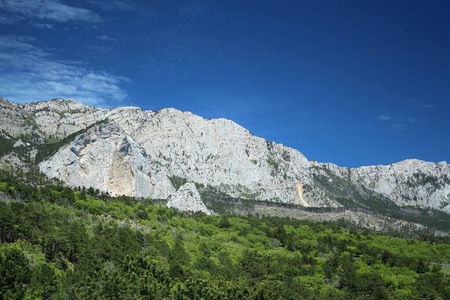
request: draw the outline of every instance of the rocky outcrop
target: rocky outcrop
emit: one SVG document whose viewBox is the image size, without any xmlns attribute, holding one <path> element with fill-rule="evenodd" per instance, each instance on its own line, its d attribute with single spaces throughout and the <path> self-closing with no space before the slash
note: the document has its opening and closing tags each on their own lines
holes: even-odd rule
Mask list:
<svg viewBox="0 0 450 300">
<path fill-rule="evenodd" d="M 450 166 L 445 162 L 434 163 L 422 161 L 415 159 L 411 159 L 388 165 L 366 166 L 351 169 L 342 167 L 328 163 L 314 163 L 311 172 L 317 183 L 317 178 L 322 178 L 321 190 L 325 192 L 322 199 L 327 199 L 327 195 L 332 194 L 347 195 L 350 200 L 354 200 L 355 196 L 369 199 L 375 196 L 391 201 L 399 206 L 403 206 L 407 205 L 431 208 L 450 213 Z M 326 184 L 322 184 L 325 180 Z"/>
<path fill-rule="evenodd" d="M 352 180 L 355 184 L 359 184 L 388 198 L 399 206 L 410 205 L 416 205 L 424 207 L 429 207 L 450 213 L 450 167 L 446 162 L 432 163 L 413 159 L 385 166 L 366 166 L 351 170 L 353 175 Z"/>
<path fill-rule="evenodd" d="M 182 177 L 194 182 L 219 186 L 230 195 L 236 197 L 252 197 L 264 200 L 270 200 L 297 203 L 300 199 L 296 191 L 296 180 L 303 182 L 308 180 L 309 161 L 298 151 L 266 140 L 252 135 L 248 130 L 229 120 L 222 119 L 206 120 L 189 112 L 183 112 L 173 109 L 165 109 L 155 112 L 127 109 L 110 116 L 109 120 L 116 122 L 122 128 L 137 142 L 162 166 L 170 176 Z"/>
<path fill-rule="evenodd" d="M 63 147 L 53 156 L 40 164 L 40 170 L 52 178 L 57 178 L 73 186 L 84 187 L 91 187 L 108 192 L 113 195 L 124 195 L 157 199 L 165 199 L 175 191 L 167 176 L 161 169 L 133 139 L 128 136 L 115 124 L 107 124 L 103 126 L 97 126 L 80 135 L 71 143 Z"/>
<path fill-rule="evenodd" d="M 15 104 L 0 98 L 0 134 L 13 144 L 19 140 L 36 155 L 36 144 L 57 141 L 74 133 L 95 126 L 61 148 L 38 167 L 50 177 L 56 177 L 74 186 L 90 186 L 117 195 L 124 194 L 133 196 L 165 199 L 176 191 L 168 178 L 179 177 L 188 181 L 211 186 L 232 197 L 288 203 L 314 207 L 339 207 L 353 205 L 370 208 L 370 201 L 378 201 L 378 205 L 387 201 L 402 205 L 414 205 L 450 212 L 450 167 L 445 163 L 431 163 L 415 160 L 410 160 L 386 166 L 372 166 L 350 169 L 331 164 L 310 161 L 297 150 L 252 135 L 248 130 L 229 120 L 223 119 L 204 119 L 191 113 L 170 108 L 157 111 L 142 110 L 136 107 L 122 107 L 110 109 L 100 109 L 70 100 L 59 99 L 23 105 Z"/>
<path fill-rule="evenodd" d="M 211 212 L 207 208 L 203 202 L 202 203 L 201 197 L 194 183 L 189 182 L 180 187 L 178 191 L 171 195 L 168 199 L 166 206 L 170 208 L 175 208 L 183 211 L 194 212 L 202 212 L 208 215 L 211 215 Z"/>
<path fill-rule="evenodd" d="M 107 118 L 109 110 L 100 109 L 80 103 L 70 99 L 55 99 L 51 101 L 45 101 L 24 105 L 24 111 L 32 116 L 40 131 L 44 133 L 48 137 L 55 139 L 61 139 L 71 134 L 79 131 Z"/>
<path fill-rule="evenodd" d="M 37 125 L 33 118 L 28 114 L 24 110 L 22 106 L 18 104 L 12 103 L 0 97 L 0 135 L 7 138 L 14 138 L 27 137 L 27 140 L 39 143 L 43 142 L 46 136 L 39 130 Z"/>
</svg>

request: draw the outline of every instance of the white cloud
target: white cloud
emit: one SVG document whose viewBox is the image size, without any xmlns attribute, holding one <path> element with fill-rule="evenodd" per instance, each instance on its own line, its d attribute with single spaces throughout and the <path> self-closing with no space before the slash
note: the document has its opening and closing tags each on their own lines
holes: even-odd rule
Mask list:
<svg viewBox="0 0 450 300">
<path fill-rule="evenodd" d="M 118 40 L 116 38 L 105 35 L 104 35 L 97 36 L 97 39 L 107 41 L 114 41 Z"/>
<path fill-rule="evenodd" d="M 104 52 L 104 53 L 108 52 L 112 52 L 113 50 L 113 48 L 108 46 L 108 47 L 103 46 L 91 45 L 86 45 L 86 48 L 93 51 L 100 52 Z"/>
<path fill-rule="evenodd" d="M 56 98 L 71 98 L 92 105 L 116 105 L 127 97 L 127 92 L 120 86 L 130 80 L 107 72 L 93 70 L 81 62 L 65 61 L 57 60 L 49 53 L 31 44 L 35 39 L 28 37 L 0 36 L 0 96 L 15 102 L 26 102 Z"/>
<path fill-rule="evenodd" d="M 386 123 L 388 127 L 398 130 L 402 130 L 408 127 L 408 125 L 412 124 L 416 122 L 416 118 L 406 117 L 394 117 L 384 114 L 378 117 L 379 120 Z"/>
<path fill-rule="evenodd" d="M 14 20 L 11 18 L 0 14 L 0 24 L 10 25 L 14 23 Z"/>
<path fill-rule="evenodd" d="M 392 124 L 391 125 L 391 126 L 393 129 L 402 130 L 406 128 L 407 126 L 406 124 L 402 123 L 394 123 Z"/>
<path fill-rule="evenodd" d="M 424 107 L 426 109 L 430 109 L 434 108 L 434 105 L 432 104 L 425 104 Z"/>
<path fill-rule="evenodd" d="M 138 9 L 138 5 L 135 3 L 131 1 L 111 0 L 91 0 L 93 1 L 89 1 L 89 3 L 97 5 L 103 9 L 108 10 L 122 10 L 126 11 L 126 10 L 130 11 Z"/>
<path fill-rule="evenodd" d="M 77 7 L 69 6 L 65 4 L 61 3 L 57 0 L 2 0 L 0 3 L 0 9 L 9 13 L 7 20 L 11 21 L 13 20 L 32 19 L 49 20 L 59 22 L 75 21 L 94 22 L 100 21 L 100 17 L 95 13 L 88 9 Z M 2 22 L 2 18 L 0 16 L 0 22 Z"/>
<path fill-rule="evenodd" d="M 32 27 L 33 26 L 40 29 L 51 29 L 54 27 L 50 24 L 36 23 L 32 23 Z"/>
</svg>

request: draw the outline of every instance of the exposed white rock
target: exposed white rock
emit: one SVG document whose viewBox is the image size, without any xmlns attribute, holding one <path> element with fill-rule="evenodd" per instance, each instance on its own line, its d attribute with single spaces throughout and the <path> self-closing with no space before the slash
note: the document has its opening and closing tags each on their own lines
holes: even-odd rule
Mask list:
<svg viewBox="0 0 450 300">
<path fill-rule="evenodd" d="M 201 197 L 194 183 L 189 182 L 180 187 L 178 191 L 168 197 L 166 206 L 170 208 L 175 208 L 184 211 L 197 212 L 199 211 L 211 216 L 211 213 L 204 204 L 201 199 Z"/>
<path fill-rule="evenodd" d="M 86 105 L 76 101 L 72 99 L 56 99 L 49 101 L 41 101 L 23 105 L 23 107 L 26 112 L 30 112 L 35 113 L 39 111 L 50 111 L 58 113 L 69 112 L 80 112 L 90 110 L 96 110 L 96 107 Z"/>
<path fill-rule="evenodd" d="M 16 138 L 20 136 L 26 136 L 30 137 L 37 142 L 42 142 L 44 139 L 44 135 L 38 129 L 30 116 L 24 110 L 22 106 L 15 103 L 12 103 L 0 97 L 0 134 L 7 137 L 11 137 Z"/>
<path fill-rule="evenodd" d="M 24 110 L 31 115 L 32 115 L 40 131 L 51 137 L 60 139 L 86 128 L 91 125 L 107 118 L 111 110 L 100 109 L 77 102 L 71 99 L 56 99 L 51 101 L 44 101 L 25 105 Z"/>
<path fill-rule="evenodd" d="M 26 145 L 20 138 L 17 142 L 16 140 L 16 143 L 14 143 L 13 147 L 26 146 Z"/>
<path fill-rule="evenodd" d="M 27 164 L 18 157 L 15 155 L 10 153 L 5 155 L 0 158 L 0 167 L 2 167 L 2 165 L 6 165 L 11 166 L 15 168 L 20 168 L 24 170 L 28 170 L 28 168 Z"/>
<path fill-rule="evenodd" d="M 164 167 L 169 175 L 187 178 L 191 181 L 216 186 L 220 186 L 229 194 L 236 197 L 245 197 L 251 195 L 258 199 L 279 201 L 293 203 L 300 203 L 300 198 L 297 192 L 296 179 L 305 184 L 309 182 L 308 174 L 309 162 L 300 152 L 276 143 L 268 142 L 264 139 L 252 135 L 248 130 L 229 120 L 223 119 L 206 120 L 189 112 L 183 112 L 170 108 L 156 112 L 132 110 L 123 111 L 111 115 L 108 119 L 117 123 L 156 160 Z"/>
<path fill-rule="evenodd" d="M 401 162 L 383 166 L 366 166 L 350 170 L 355 175 L 351 178 L 354 182 L 385 196 L 398 205 L 418 205 L 424 207 L 429 207 L 450 213 L 450 166 L 445 162 L 434 163 L 422 161 L 414 159 L 410 159 Z"/>
<path fill-rule="evenodd" d="M 160 199 L 166 198 L 174 192 L 172 185 L 165 173 L 161 172 L 160 168 L 134 140 L 128 136 L 115 124 L 107 124 L 103 126 L 97 126 L 80 135 L 71 143 L 65 146 L 53 156 L 39 165 L 41 171 L 51 177 L 57 178 L 73 186 L 90 187 L 106 191 L 113 195 L 124 195 Z"/>
<path fill-rule="evenodd" d="M 176 176 L 195 182 L 217 187 L 221 191 L 235 197 L 300 204 L 306 206 L 342 206 L 324 184 L 317 184 L 317 175 L 329 182 L 332 189 L 339 180 L 351 185 L 351 189 L 369 191 L 382 196 L 400 205 L 416 205 L 450 212 L 450 168 L 445 162 L 431 163 L 415 160 L 410 160 L 386 166 L 370 166 L 353 169 L 310 161 L 298 151 L 253 135 L 246 129 L 229 120 L 223 119 L 207 120 L 193 114 L 170 108 L 155 112 L 132 107 L 101 109 L 79 103 L 73 100 L 60 99 L 23 105 L 13 104 L 0 97 L 0 133 L 6 137 L 32 136 L 34 141 L 40 143 L 51 138 L 60 139 L 99 122 L 104 121 L 59 150 L 56 154 L 40 165 L 40 169 L 50 177 L 56 177 L 74 186 L 91 186 L 114 194 L 165 199 L 175 191 L 167 177 Z M 37 155 L 35 149 L 31 156 Z"/>
</svg>

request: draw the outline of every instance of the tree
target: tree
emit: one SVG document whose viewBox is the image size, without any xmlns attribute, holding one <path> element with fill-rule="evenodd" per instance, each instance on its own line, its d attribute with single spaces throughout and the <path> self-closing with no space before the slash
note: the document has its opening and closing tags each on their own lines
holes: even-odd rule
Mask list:
<svg viewBox="0 0 450 300">
<path fill-rule="evenodd" d="M 231 226 L 231 224 L 230 223 L 227 215 L 223 214 L 220 219 L 219 223 L 219 227 L 222 228 L 230 228 Z"/>
<path fill-rule="evenodd" d="M 249 274 L 251 278 L 259 278 L 267 274 L 268 270 L 267 269 L 267 265 L 264 258 L 262 254 L 260 254 L 257 250 L 253 250 L 245 249 L 243 253 L 243 256 L 241 260 L 241 265 L 244 271 L 248 273 Z"/>
<path fill-rule="evenodd" d="M 26 287 L 30 281 L 30 269 L 28 261 L 24 255 L 22 250 L 13 245 L 9 245 L 3 248 L 0 248 L 0 295 L 4 299 L 22 299 L 24 295 Z"/>
<path fill-rule="evenodd" d="M 175 243 L 173 247 L 171 249 L 169 257 L 169 261 L 171 264 L 174 263 L 178 263 L 183 265 L 187 263 L 189 261 L 189 257 L 184 247 L 184 243 L 183 239 L 181 235 L 177 235 L 175 239 Z"/>
<path fill-rule="evenodd" d="M 357 275 L 356 273 L 357 267 L 355 263 L 353 258 L 349 252 L 346 251 L 341 254 L 340 261 L 340 267 L 342 268 L 341 277 L 341 281 L 343 286 L 352 290 L 355 290 L 357 285 Z"/>
<path fill-rule="evenodd" d="M 56 283 L 55 271 L 51 265 L 45 262 L 39 265 L 34 269 L 33 274 L 32 283 L 35 288 L 42 296 L 44 300 L 48 299 L 55 290 L 56 288 L 55 281 Z"/>
</svg>

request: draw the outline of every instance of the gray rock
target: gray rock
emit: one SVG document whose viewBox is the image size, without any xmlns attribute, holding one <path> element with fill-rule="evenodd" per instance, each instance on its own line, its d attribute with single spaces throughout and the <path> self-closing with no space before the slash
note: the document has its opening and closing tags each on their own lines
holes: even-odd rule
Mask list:
<svg viewBox="0 0 450 300">
<path fill-rule="evenodd" d="M 13 147 L 26 146 L 26 144 L 20 139 L 17 141 L 16 142 L 13 146 Z"/>
<path fill-rule="evenodd" d="M 53 156 L 39 165 L 41 171 L 51 178 L 57 178 L 73 186 L 84 187 L 91 187 L 108 192 L 112 195 L 123 195 L 159 199 L 167 198 L 174 190 L 168 177 L 160 168 L 134 140 L 128 136 L 115 124 L 111 123 L 103 126 L 97 126 L 89 130 L 84 134 L 79 136 L 71 143 L 63 147 Z"/>
<path fill-rule="evenodd" d="M 211 216 L 211 213 L 204 204 L 201 199 L 201 197 L 194 183 L 189 182 L 180 187 L 178 191 L 168 197 L 166 206 L 170 208 L 175 208 L 179 210 L 193 212 L 197 212 L 199 211 Z"/>
<path fill-rule="evenodd" d="M 409 205 L 433 208 L 450 213 L 450 166 L 445 162 L 433 163 L 412 159 L 384 166 L 366 166 L 351 170 L 354 175 L 352 181 L 378 193 L 388 198 L 400 206 Z"/>
<path fill-rule="evenodd" d="M 14 104 L 0 98 L 0 134 L 15 141 L 21 136 L 30 137 L 26 142 L 42 143 L 50 139 L 60 139 L 99 122 L 104 121 L 61 148 L 51 157 L 39 165 L 41 171 L 51 177 L 56 177 L 73 186 L 91 186 L 114 194 L 165 199 L 175 191 L 168 178 L 173 176 L 182 177 L 189 181 L 212 186 L 233 197 L 290 203 L 314 207 L 339 207 L 345 205 L 341 198 L 353 201 L 355 194 L 364 197 L 373 195 L 400 205 L 413 205 L 450 212 L 450 168 L 445 162 L 437 163 L 409 160 L 385 166 L 371 166 L 349 169 L 332 164 L 310 161 L 297 150 L 252 135 L 248 130 L 229 120 L 223 119 L 204 119 L 189 112 L 184 112 L 171 108 L 154 111 L 142 110 L 136 107 L 122 107 L 110 109 L 100 109 L 70 100 L 59 99 L 22 105 Z M 2 161 L 10 161 L 18 165 L 17 159 L 8 158 Z"/>
</svg>

